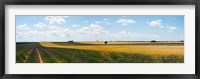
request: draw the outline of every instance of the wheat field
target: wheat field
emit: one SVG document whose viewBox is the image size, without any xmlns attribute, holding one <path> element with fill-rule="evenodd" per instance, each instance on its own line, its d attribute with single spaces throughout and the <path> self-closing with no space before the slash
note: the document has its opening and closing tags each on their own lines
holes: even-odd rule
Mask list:
<svg viewBox="0 0 200 79">
<path fill-rule="evenodd" d="M 108 46 L 104 45 L 103 46 L 101 45 L 102 46 L 97 45 L 89 46 L 66 46 L 58 45 L 53 43 L 47 42 L 40 42 L 40 45 L 45 47 L 60 48 L 67 48 L 74 49 L 87 50 L 98 51 L 104 53 L 104 54 L 109 53 L 117 52 L 120 53 L 137 54 L 142 54 L 152 56 L 167 56 L 171 55 L 184 56 L 184 46 L 148 46 L 142 45 L 138 46 L 124 45 L 123 46 L 117 45 Z M 112 44 L 122 44 L 122 42 L 116 43 L 113 42 Z M 89 43 L 92 44 L 101 44 L 99 43 Z"/>
</svg>

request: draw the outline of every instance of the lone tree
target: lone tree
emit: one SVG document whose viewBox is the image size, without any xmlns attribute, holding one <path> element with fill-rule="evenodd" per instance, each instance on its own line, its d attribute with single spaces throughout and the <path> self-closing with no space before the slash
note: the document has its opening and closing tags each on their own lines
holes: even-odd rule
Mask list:
<svg viewBox="0 0 200 79">
<path fill-rule="evenodd" d="M 107 41 L 106 41 L 103 43 L 107 44 Z"/>
<path fill-rule="evenodd" d="M 182 40 L 179 42 L 184 42 L 184 40 Z"/>
<path fill-rule="evenodd" d="M 150 41 L 153 42 L 157 42 L 154 40 Z"/>
<path fill-rule="evenodd" d="M 67 42 L 69 43 L 73 43 L 73 40 L 69 41 Z"/>
</svg>

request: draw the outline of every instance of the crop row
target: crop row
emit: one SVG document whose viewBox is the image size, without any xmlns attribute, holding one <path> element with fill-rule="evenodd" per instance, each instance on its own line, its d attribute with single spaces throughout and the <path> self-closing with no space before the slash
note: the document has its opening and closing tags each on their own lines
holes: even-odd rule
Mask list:
<svg viewBox="0 0 200 79">
<path fill-rule="evenodd" d="M 38 55 L 37 50 L 36 52 L 35 44 L 37 43 L 17 43 L 16 46 L 16 63 L 38 63 L 39 62 Z"/>
<path fill-rule="evenodd" d="M 19 52 L 25 50 L 25 49 L 33 47 L 35 43 L 16 43 L 16 52 Z"/>
<path fill-rule="evenodd" d="M 26 61 L 26 63 L 39 63 L 40 62 L 39 59 L 38 54 L 36 48 L 34 48 L 28 57 Z"/>
<path fill-rule="evenodd" d="M 24 63 L 27 59 L 29 55 L 33 50 L 33 48 L 29 48 L 25 49 L 20 51 L 21 52 L 16 53 L 16 63 Z"/>
</svg>

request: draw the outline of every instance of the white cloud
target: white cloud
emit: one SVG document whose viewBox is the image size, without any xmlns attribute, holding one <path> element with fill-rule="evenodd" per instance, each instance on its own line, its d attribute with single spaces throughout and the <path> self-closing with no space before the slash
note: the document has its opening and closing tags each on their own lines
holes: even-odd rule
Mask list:
<svg viewBox="0 0 200 79">
<path fill-rule="evenodd" d="M 72 27 L 80 27 L 80 25 L 78 24 L 73 24 Z"/>
<path fill-rule="evenodd" d="M 122 36 L 135 37 L 139 35 L 136 33 L 124 31 L 122 31 L 118 33 L 120 34 L 118 35 Z"/>
<path fill-rule="evenodd" d="M 164 28 L 164 26 L 159 26 L 159 28 Z"/>
<path fill-rule="evenodd" d="M 22 24 L 15 27 L 19 30 L 29 30 L 30 28 L 26 25 L 28 24 Z"/>
<path fill-rule="evenodd" d="M 172 32 L 177 29 L 176 27 L 172 26 L 163 26 L 162 24 L 162 20 L 153 20 L 155 21 L 147 22 L 149 25 L 150 26 L 152 26 L 166 29 L 167 30 L 169 31 L 167 32 Z"/>
<path fill-rule="evenodd" d="M 130 19 L 120 19 L 115 23 L 118 23 L 122 25 L 127 25 L 131 24 L 136 23 L 134 20 Z"/>
<path fill-rule="evenodd" d="M 24 32 L 23 37 L 29 37 L 38 36 L 35 34 L 38 34 L 38 31 L 33 31 L 31 30 L 27 32 Z"/>
<path fill-rule="evenodd" d="M 39 28 L 43 28 L 47 27 L 47 25 L 43 23 L 42 24 L 41 22 L 36 24 L 33 26 Z"/>
<path fill-rule="evenodd" d="M 115 36 L 117 36 L 121 38 L 125 37 L 132 38 L 139 37 L 152 38 L 158 38 L 160 36 L 151 34 L 145 34 L 133 32 L 121 31 L 120 32 L 114 35 Z"/>
<path fill-rule="evenodd" d="M 177 29 L 176 27 L 172 26 L 166 26 L 166 27 L 168 31 L 168 32 L 172 32 Z"/>
<path fill-rule="evenodd" d="M 97 24 L 103 23 L 104 22 L 98 21 L 93 22 Z"/>
<path fill-rule="evenodd" d="M 42 33 L 41 35 L 41 32 L 37 31 L 29 30 L 30 31 L 22 32 L 17 31 L 16 34 L 16 38 L 24 38 L 22 39 L 27 38 L 32 38 L 43 35 L 46 35 Z M 30 41 L 30 40 L 29 39 L 29 41 Z"/>
<path fill-rule="evenodd" d="M 16 34 L 16 38 L 21 38 L 28 39 L 26 38 L 32 39 L 30 38 L 35 39 L 38 37 L 40 38 L 43 37 L 51 38 L 51 37 L 55 38 L 62 37 L 60 38 L 72 36 L 72 32 L 68 29 L 51 29 L 53 30 L 40 31 L 36 31 L 32 30 L 24 32 L 18 32 L 17 30 Z"/>
<path fill-rule="evenodd" d="M 62 29 L 60 27 L 56 26 L 53 26 L 49 27 L 49 29 Z"/>
<path fill-rule="evenodd" d="M 57 30 L 50 30 L 45 32 L 46 34 L 46 36 L 56 36 L 63 37 L 67 37 L 71 36 L 71 31 L 68 29 L 59 29 L 61 30 L 55 29 Z"/>
<path fill-rule="evenodd" d="M 147 22 L 149 25 L 150 26 L 161 26 L 162 25 L 161 21 L 162 23 L 162 20 L 153 20 L 155 21 Z"/>
<path fill-rule="evenodd" d="M 93 34 L 98 35 L 107 33 L 109 32 L 102 29 L 104 28 L 96 24 L 90 24 L 90 26 L 86 27 L 84 27 L 78 30 L 79 33 L 88 34 Z"/>
<path fill-rule="evenodd" d="M 67 16 L 46 16 L 45 19 L 46 20 L 50 23 L 48 24 L 61 24 L 66 23 L 65 18 L 69 17 Z"/>
<path fill-rule="evenodd" d="M 16 31 L 16 38 L 19 38 L 23 36 L 23 32 Z"/>
<path fill-rule="evenodd" d="M 108 21 L 110 20 L 106 18 L 104 19 L 103 19 L 105 24 L 108 25 L 112 24 Z"/>
</svg>

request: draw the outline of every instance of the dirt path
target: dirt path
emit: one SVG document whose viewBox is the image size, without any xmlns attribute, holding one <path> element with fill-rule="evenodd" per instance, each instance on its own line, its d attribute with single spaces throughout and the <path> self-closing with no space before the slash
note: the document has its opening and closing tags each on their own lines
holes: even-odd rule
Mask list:
<svg viewBox="0 0 200 79">
<path fill-rule="evenodd" d="M 40 62 L 40 63 L 44 63 L 42 59 L 41 55 L 38 49 L 39 48 L 36 48 L 38 55 Z"/>
<path fill-rule="evenodd" d="M 34 48 L 35 47 L 32 47 L 29 52 L 28 55 L 27 54 L 23 61 L 25 63 L 26 63 L 28 59 Z"/>
</svg>

